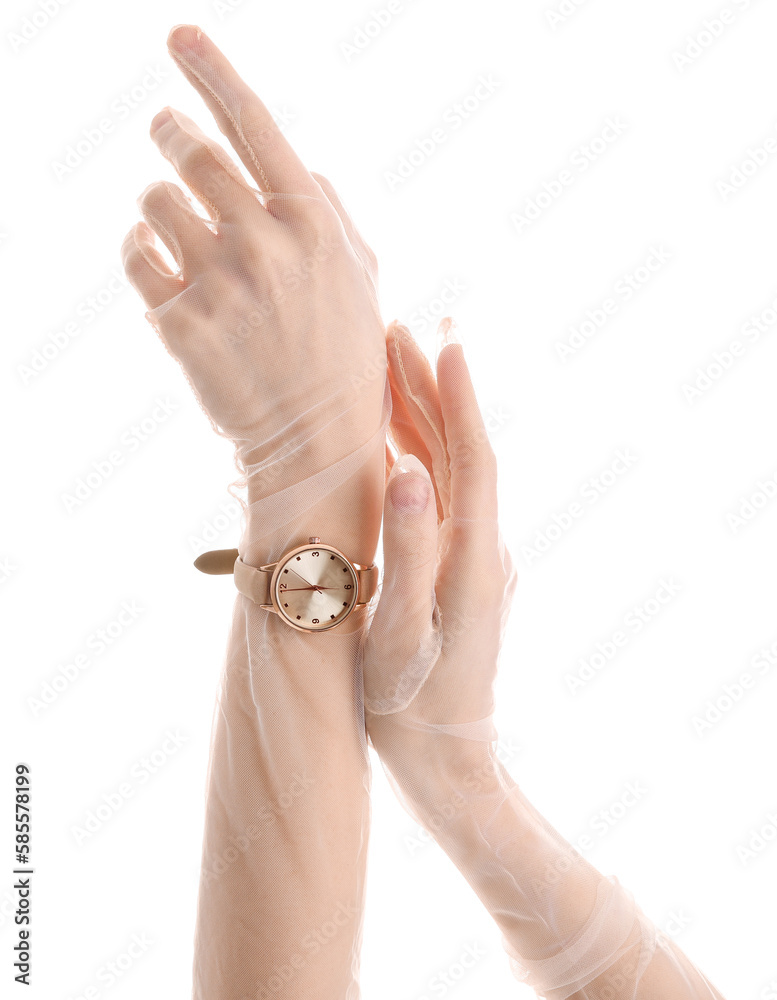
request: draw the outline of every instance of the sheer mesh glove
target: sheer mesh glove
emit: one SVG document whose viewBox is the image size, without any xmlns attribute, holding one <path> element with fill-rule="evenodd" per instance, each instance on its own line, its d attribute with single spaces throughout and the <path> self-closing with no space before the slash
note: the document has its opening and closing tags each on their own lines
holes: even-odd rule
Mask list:
<svg viewBox="0 0 777 1000">
<path fill-rule="evenodd" d="M 387 345 L 393 410 L 390 432 L 400 456 L 389 475 L 384 512 L 384 576 L 379 600 L 361 646 L 365 712 L 369 736 L 402 803 L 447 852 L 497 921 L 515 976 L 548 1000 L 720 1000 L 720 995 L 674 944 L 653 926 L 615 877 L 603 877 L 534 809 L 496 757 L 493 684 L 517 575 L 500 533 L 497 516 L 496 463 L 460 346 L 454 343 L 449 319 L 440 328 L 443 345 L 437 361 L 437 378 L 407 329 L 395 323 L 388 330 Z"/>
<path fill-rule="evenodd" d="M 353 226 L 329 181 L 305 168 L 265 108 L 215 46 L 197 29 L 183 26 L 171 33 L 169 46 L 176 63 L 201 95 L 258 187 L 251 186 L 225 150 L 183 113 L 167 107 L 152 120 L 151 137 L 210 216 L 201 216 L 181 187 L 166 181 L 151 183 L 137 200 L 145 221 L 134 226 L 123 245 L 124 268 L 148 307 L 146 316 L 179 364 L 215 430 L 235 443 L 236 461 L 253 500 L 276 494 L 277 500 L 249 513 L 251 521 L 261 521 L 264 538 L 303 512 L 354 473 L 383 441 L 386 419 L 384 326 L 378 307 L 376 259 Z M 179 265 L 173 273 L 155 247 L 155 232 Z M 302 459 L 307 463 L 308 481 L 303 491 L 298 481 Z M 280 498 L 281 487 L 298 487 Z"/>
<path fill-rule="evenodd" d="M 342 551 L 354 563 L 370 565 L 377 547 L 385 482 L 385 433 L 391 406 L 386 374 L 385 331 L 377 306 L 375 261 L 327 180 L 306 170 L 262 104 L 210 40 L 195 27 L 178 26 L 167 41 L 172 57 L 203 99 L 255 183 L 249 183 L 230 156 L 181 112 L 167 108 L 152 120 L 152 138 L 206 212 L 201 216 L 185 192 L 168 181 L 151 184 L 138 199 L 145 221 L 135 225 L 123 243 L 123 266 L 148 309 L 146 316 L 185 375 L 214 429 L 234 443 L 236 464 L 248 493 L 238 554 L 252 567 L 266 564 L 315 535 Z M 357 607 L 338 627 L 314 635 L 296 630 L 243 595 L 237 593 L 213 722 L 194 955 L 194 1000 L 315 997 L 319 1000 L 356 1000 L 369 824 L 369 766 L 355 664 L 366 607 Z M 179 270 L 169 269 L 154 242 L 157 235 L 175 260 Z"/>
</svg>

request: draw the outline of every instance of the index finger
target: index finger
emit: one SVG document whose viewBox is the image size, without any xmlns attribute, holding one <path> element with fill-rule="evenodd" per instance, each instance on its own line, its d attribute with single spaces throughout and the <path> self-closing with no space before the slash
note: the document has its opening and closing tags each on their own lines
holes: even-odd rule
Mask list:
<svg viewBox="0 0 777 1000">
<path fill-rule="evenodd" d="M 167 38 L 168 49 L 185 76 L 200 94 L 214 116 L 222 133 L 227 137 L 262 191 L 285 192 L 320 196 L 320 189 L 283 135 L 266 106 L 245 83 L 225 56 L 198 26 L 183 24 L 174 27 Z"/>
</svg>

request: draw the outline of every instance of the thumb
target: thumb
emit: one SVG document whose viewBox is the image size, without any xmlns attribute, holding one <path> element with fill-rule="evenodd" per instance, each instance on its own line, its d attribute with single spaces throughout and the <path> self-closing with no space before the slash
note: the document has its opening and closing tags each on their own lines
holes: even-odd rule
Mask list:
<svg viewBox="0 0 777 1000">
<path fill-rule="evenodd" d="M 384 571 L 379 601 L 370 624 L 364 664 L 365 708 L 374 714 L 385 714 L 402 710 L 411 702 L 438 658 L 442 636 L 434 589 L 437 557 L 437 508 L 431 479 L 423 463 L 412 454 L 404 454 L 395 462 L 387 483 L 383 522 Z"/>
</svg>

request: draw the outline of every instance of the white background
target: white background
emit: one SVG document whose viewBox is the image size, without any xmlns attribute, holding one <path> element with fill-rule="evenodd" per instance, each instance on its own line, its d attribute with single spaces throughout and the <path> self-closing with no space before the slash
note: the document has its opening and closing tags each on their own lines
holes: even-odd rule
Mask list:
<svg viewBox="0 0 777 1000">
<path fill-rule="evenodd" d="M 210 718 L 234 595 L 229 585 L 194 572 L 195 541 L 230 502 L 231 448 L 212 433 L 179 370 L 144 319 L 140 298 L 116 280 L 121 239 L 139 216 L 134 200 L 152 179 L 178 180 L 147 135 L 151 117 L 167 104 L 186 111 L 215 137 L 218 128 L 165 52 L 167 32 L 176 22 L 199 22 L 273 111 L 306 164 L 331 178 L 380 261 L 383 317 L 404 319 L 433 358 L 434 327 L 419 310 L 456 316 L 499 461 L 502 530 L 521 572 L 498 682 L 499 722 L 509 768 L 532 801 L 570 841 L 590 835 L 589 860 L 632 890 L 646 914 L 670 933 L 727 997 L 760 1000 L 777 977 L 774 840 L 741 858 L 755 830 L 777 834 L 774 716 L 777 664 L 751 662 L 762 648 L 777 662 L 777 498 L 766 499 L 738 529 L 727 516 L 777 475 L 775 368 L 777 364 L 777 152 L 773 5 L 728 3 L 735 22 L 704 32 L 723 5 L 706 2 L 586 0 L 566 19 L 549 17 L 562 3 L 401 1 L 386 27 L 367 24 L 387 2 L 232 3 L 50 1 L 51 18 L 27 1 L 2 7 L 3 191 L 0 219 L 4 325 L 0 394 L 5 452 L 0 537 L 3 658 L 0 901 L 1 989 L 16 996 L 11 967 L 11 793 L 14 762 L 29 761 L 34 792 L 34 985 L 24 996 L 75 1000 L 91 984 L 109 998 L 188 996 Z M 376 766 L 373 833 L 362 979 L 365 1000 L 529 996 L 513 979 L 491 919 L 439 849 L 423 843 Z M 62 499 L 154 407 L 158 396 L 178 407 L 85 501 L 69 512 Z M 164 739 L 170 729 L 186 740 L 102 828 L 79 844 L 73 831 Z M 31 702 L 119 611 L 123 600 L 143 608 L 137 619 L 43 710 Z M 679 591 L 573 696 L 565 679 L 651 599 L 665 579 Z M 118 983 L 106 989 L 99 970 L 125 950 L 136 933 L 154 942 Z M 609 296 L 618 309 L 564 362 L 557 348 Z M 513 219 L 566 167 L 573 183 L 520 232 Z M 691 402 L 683 389 L 737 339 L 745 350 Z M 637 459 L 594 503 L 585 499 L 586 483 L 610 467 L 619 448 Z M 540 556 L 527 549 L 577 499 L 583 512 Z M 55 165 L 107 116 L 114 126 L 65 173 Z M 627 300 L 622 285 L 653 249 L 669 256 Z M 396 184 L 389 175 L 440 126 L 445 137 Z M 439 979 L 473 943 L 486 953 L 454 986 Z M 494 80 L 494 92 L 461 119 L 450 109 L 473 94 L 481 76 Z M 29 374 L 36 352 L 73 321 L 79 332 Z M 626 124 L 621 136 L 579 166 L 609 117 Z M 239 520 L 227 513 L 203 547 L 236 545 Z M 735 704 L 723 697 L 745 670 L 755 681 Z M 693 724 L 719 698 L 724 709 L 702 735 Z M 142 99 L 127 113 L 121 96 L 144 82 Z M 644 790 L 629 809 L 619 807 L 629 781 Z M 460 289 L 449 306 L 437 300 L 447 281 Z M 742 327 L 761 316 L 757 342 Z M 88 298 L 100 293 L 100 312 L 90 316 Z M 724 191 L 738 166 L 744 183 Z M 771 136 L 771 149 L 744 163 Z"/>
</svg>

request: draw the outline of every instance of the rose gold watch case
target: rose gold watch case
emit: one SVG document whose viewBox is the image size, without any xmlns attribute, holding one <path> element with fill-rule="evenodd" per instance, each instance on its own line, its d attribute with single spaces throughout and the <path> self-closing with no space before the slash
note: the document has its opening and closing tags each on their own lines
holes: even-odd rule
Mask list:
<svg viewBox="0 0 777 1000">
<path fill-rule="evenodd" d="M 345 554 L 335 547 L 316 540 L 304 544 L 286 552 L 282 560 L 275 563 L 267 564 L 258 568 L 262 571 L 272 573 L 268 588 L 271 604 L 261 604 L 260 607 L 278 614 L 290 627 L 303 632 L 321 632 L 337 626 L 349 616 L 359 602 L 360 594 L 360 580 L 359 571 L 366 568 L 351 562 Z M 325 625 L 312 627 L 298 624 L 291 619 L 278 603 L 277 590 L 280 575 L 290 560 L 303 551 L 309 551 L 315 549 L 329 552 L 340 558 L 350 570 L 354 588 L 354 598 L 347 610 L 341 614 L 333 621 Z"/>
</svg>

